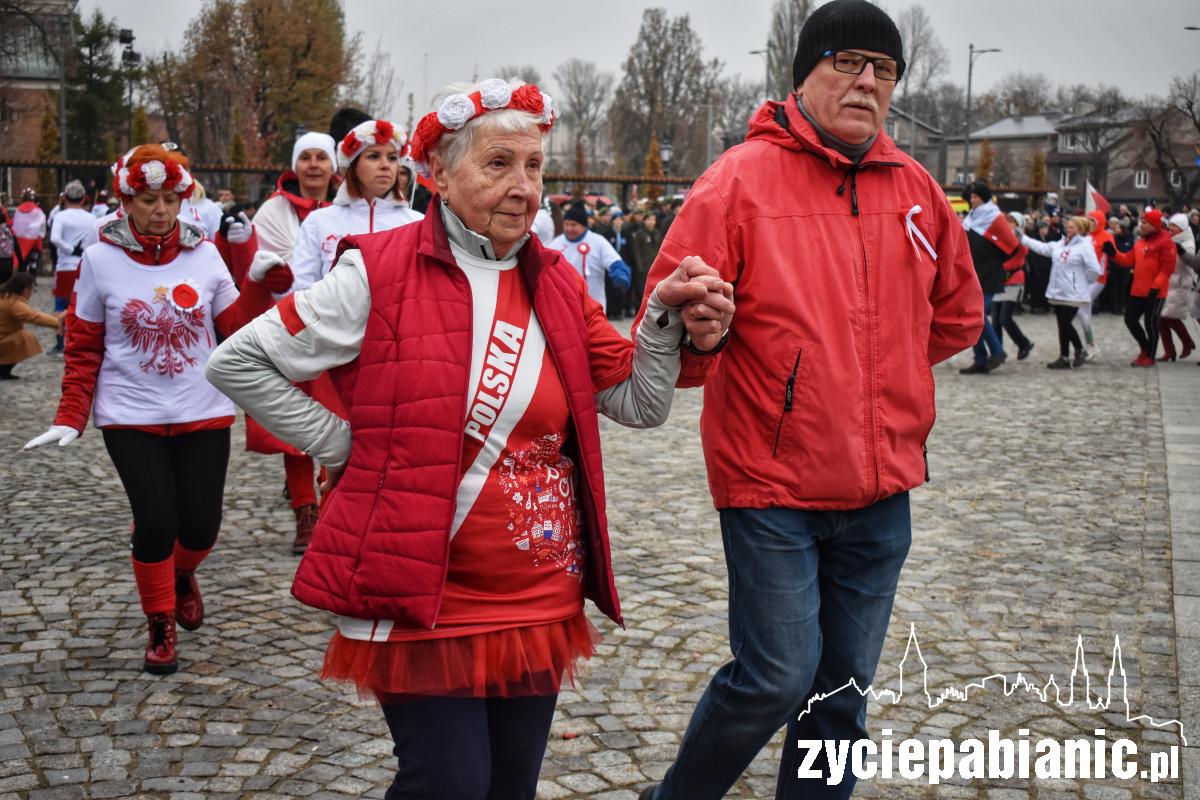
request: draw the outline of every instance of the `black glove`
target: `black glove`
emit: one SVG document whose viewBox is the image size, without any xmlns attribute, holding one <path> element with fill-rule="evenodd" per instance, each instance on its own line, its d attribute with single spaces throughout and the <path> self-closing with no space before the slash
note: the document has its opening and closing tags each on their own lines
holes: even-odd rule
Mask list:
<svg viewBox="0 0 1200 800">
<path fill-rule="evenodd" d="M 1159 295 L 1159 290 L 1156 288 L 1149 290 L 1148 299 L 1154 300 L 1158 299 Z"/>
<path fill-rule="evenodd" d="M 1186 252 L 1182 245 L 1176 242 L 1175 247 L 1178 255 L 1183 256 Z"/>
<path fill-rule="evenodd" d="M 1110 258 L 1114 258 L 1117 252 L 1114 243 L 1111 241 L 1105 241 L 1102 247 L 1102 252 Z"/>
<path fill-rule="evenodd" d="M 72 252 L 72 255 L 78 257 L 83 255 L 83 249 L 82 242 L 77 244 Z"/>
</svg>

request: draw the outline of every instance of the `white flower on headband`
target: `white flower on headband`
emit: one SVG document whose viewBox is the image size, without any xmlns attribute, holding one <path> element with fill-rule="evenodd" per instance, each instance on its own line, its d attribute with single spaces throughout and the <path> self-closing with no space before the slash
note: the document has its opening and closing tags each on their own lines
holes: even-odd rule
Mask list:
<svg viewBox="0 0 1200 800">
<path fill-rule="evenodd" d="M 165 166 L 160 160 L 152 160 L 144 163 L 141 168 L 143 173 L 143 176 L 149 188 L 155 190 L 160 190 L 167 178 L 167 174 Z"/>
<path fill-rule="evenodd" d="M 498 109 L 507 107 L 512 97 L 512 89 L 506 81 L 499 79 L 490 79 L 480 83 L 479 90 L 483 107 L 487 109 Z"/>
<path fill-rule="evenodd" d="M 546 125 L 552 124 L 554 117 L 552 100 L 551 96 L 543 92 L 541 94 L 543 102 L 543 111 L 541 120 L 541 124 Z"/>
<path fill-rule="evenodd" d="M 475 115 L 476 111 L 474 104 L 467 95 L 458 93 L 449 96 L 443 102 L 437 113 L 438 120 L 445 127 L 451 130 L 459 130 Z"/>
<path fill-rule="evenodd" d="M 123 195 L 130 195 L 136 194 L 128 182 L 129 169 L 123 166 L 117 173 L 118 184 Z"/>
</svg>

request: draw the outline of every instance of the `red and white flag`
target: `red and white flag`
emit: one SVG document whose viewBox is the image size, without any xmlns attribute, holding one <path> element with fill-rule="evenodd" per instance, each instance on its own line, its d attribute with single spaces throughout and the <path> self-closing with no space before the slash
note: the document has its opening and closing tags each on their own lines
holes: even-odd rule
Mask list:
<svg viewBox="0 0 1200 800">
<path fill-rule="evenodd" d="M 1098 210 L 1106 214 L 1111 210 L 1111 205 L 1102 194 L 1101 195 L 1089 181 L 1086 184 L 1086 189 L 1085 212 L 1088 213 Z"/>
</svg>

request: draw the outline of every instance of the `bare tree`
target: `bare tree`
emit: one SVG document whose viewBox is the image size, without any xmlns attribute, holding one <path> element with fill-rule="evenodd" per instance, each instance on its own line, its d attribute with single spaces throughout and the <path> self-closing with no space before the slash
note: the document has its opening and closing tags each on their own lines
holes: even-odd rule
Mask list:
<svg viewBox="0 0 1200 800">
<path fill-rule="evenodd" d="M 403 82 L 396 82 L 396 70 L 391 60 L 390 52 L 382 47 L 381 34 L 372 53 L 364 60 L 362 51 L 355 46 L 358 42 L 351 40 L 351 47 L 356 54 L 350 75 L 343 84 L 340 102 L 346 105 L 354 105 L 375 116 L 385 117 L 391 114 L 395 103 L 403 90 Z"/>
<path fill-rule="evenodd" d="M 935 80 L 943 76 L 948 70 L 948 57 L 946 49 L 935 31 L 929 14 L 921 4 L 917 3 L 901 11 L 896 20 L 904 45 L 907 66 L 903 81 L 901 103 L 907 110 L 910 86 L 915 92 L 927 92 Z"/>
<path fill-rule="evenodd" d="M 640 172 L 644 166 L 653 134 L 672 143 L 671 175 L 694 174 L 704 168 L 709 142 L 704 127 L 695 125 L 695 118 L 702 105 L 715 102 L 722 65 L 719 60 L 704 61 L 702 45 L 686 14 L 670 19 L 663 8 L 651 8 L 644 12 L 641 28 L 624 64 L 624 74 L 609 113 L 610 131 L 617 156 L 626 167 Z"/>
<path fill-rule="evenodd" d="M 593 62 L 573 58 L 560 65 L 554 72 L 554 79 L 559 90 L 558 106 L 562 111 L 562 119 L 572 129 L 575 152 L 575 170 L 577 174 L 587 174 L 586 140 L 594 137 L 600 124 L 607 116 L 609 99 L 614 79 L 612 74 L 600 71 Z"/>
<path fill-rule="evenodd" d="M 775 99 L 786 98 L 795 87 L 792 68 L 800 31 L 813 9 L 812 0 L 775 0 L 773 8 L 766 49 L 768 84 L 766 88 L 767 97 Z"/>
<path fill-rule="evenodd" d="M 540 72 L 533 64 L 519 65 L 508 64 L 500 67 L 496 70 L 493 77 L 501 78 L 507 80 L 517 78 L 528 84 L 540 85 L 542 81 Z"/>
<path fill-rule="evenodd" d="M 1200 137 L 1200 70 L 1189 76 L 1173 78 L 1168 99 L 1150 98 L 1140 105 L 1140 118 L 1135 127 L 1135 132 L 1156 167 L 1173 207 L 1179 209 L 1191 204 L 1200 188 L 1200 167 L 1194 162 L 1195 153 L 1189 143 Z M 1171 180 L 1174 175 L 1179 177 L 1178 184 Z"/>
<path fill-rule="evenodd" d="M 714 117 L 715 133 L 721 137 L 722 151 L 744 140 L 748 131 L 750 118 L 759 106 L 763 95 L 763 83 L 755 81 L 747 81 L 739 75 L 721 81 L 718 88 L 719 96 Z"/>
</svg>

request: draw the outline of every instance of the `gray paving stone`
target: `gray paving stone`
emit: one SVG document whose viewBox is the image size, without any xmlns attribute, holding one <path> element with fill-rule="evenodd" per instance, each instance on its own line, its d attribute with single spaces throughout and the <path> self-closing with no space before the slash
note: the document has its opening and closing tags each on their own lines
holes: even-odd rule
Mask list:
<svg viewBox="0 0 1200 800">
<path fill-rule="evenodd" d="M 24 491 L 0 496 L 0 690 L 0 800 L 8 797 L 320 798 L 381 797 L 396 764 L 381 714 L 347 687 L 315 682 L 331 628 L 329 617 L 300 607 L 288 594 L 296 559 L 288 553 L 292 523 L 279 460 L 243 453 L 241 421 L 235 429 L 221 541 L 199 574 L 210 616 L 199 632 L 180 632 L 181 671 L 163 679 L 140 673 L 143 625 L 128 564 L 129 510 L 100 438 L 91 430 L 67 451 L 23 453 L 8 458 Z M 1173 389 L 1169 370 L 1131 370 L 1123 363 L 1127 334 L 1119 318 L 1098 316 L 1101 359 L 1067 376 L 1048 371 L 1038 353 L 1056 340 L 1051 317 L 1023 315 L 1018 321 L 1040 345 L 1033 360 L 1010 363 L 983 379 L 957 375 L 964 356 L 935 368 L 940 418 L 929 441 L 932 481 L 912 492 L 914 543 L 903 574 L 876 683 L 894 687 L 910 624 L 915 624 L 934 692 L 1000 671 L 1041 681 L 1068 676 L 1082 635 L 1094 694 L 1102 688 L 1118 634 L 1134 711 L 1172 719 L 1194 706 L 1198 607 L 1172 600 L 1171 590 L 1192 583 L 1191 561 L 1200 561 L 1200 469 L 1189 462 L 1170 475 L 1169 458 L 1190 462 L 1196 425 L 1163 425 L 1164 414 L 1195 412 L 1192 392 Z M 614 563 L 628 628 L 621 630 L 592 612 L 605 640 L 559 705 L 539 785 L 540 799 L 628 800 L 667 771 L 694 705 L 714 670 L 728 657 L 725 569 L 718 520 L 708 494 L 697 430 L 701 392 L 680 391 L 667 426 L 634 432 L 602 420 Z M 1170 734 L 1126 722 L 1123 713 L 1059 707 L 1030 695 L 981 690 L 965 701 L 929 709 L 915 684 L 899 704 L 869 703 L 869 727 L 961 737 L 1024 727 L 1059 737 L 1085 735 L 1103 725 L 1150 748 L 1169 745 Z M 1181 783 L 1113 785 L 1064 780 L 1035 788 L 1028 782 L 948 782 L 936 787 L 876 779 L 859 784 L 855 798 L 1103 799 L 1181 800 Z M 4 408 L 49 409 L 56 399 L 63 362 L 44 357 L 18 367 L 25 379 L 0 386 Z M 727 796 L 772 797 L 781 738 L 776 737 Z M 0 448 L 11 455 L 47 421 L 27 415 L 0 415 Z M 1196 746 L 1183 753 L 1188 800 L 1200 785 Z M 47 766 L 85 780 L 52 786 Z"/>
</svg>

